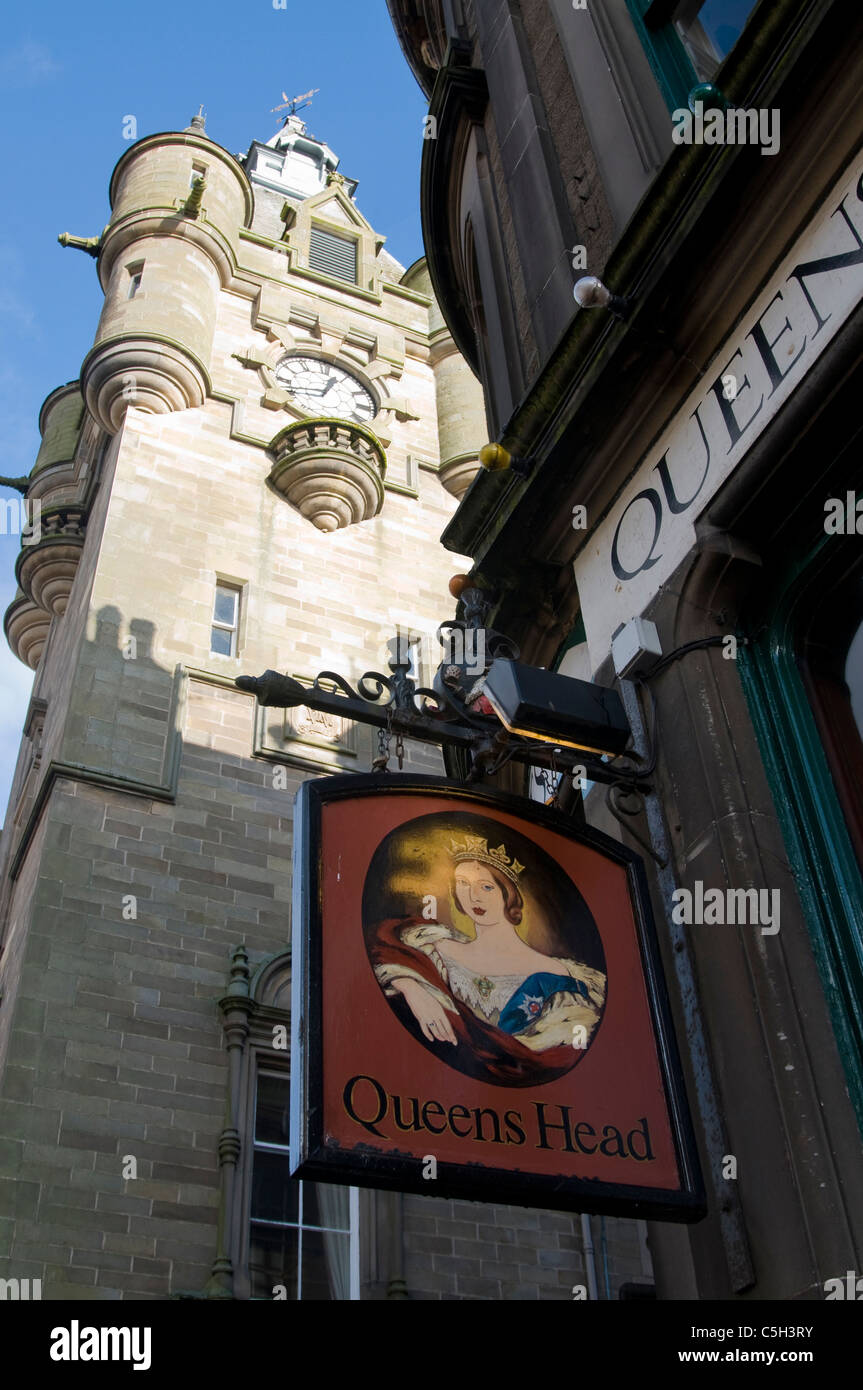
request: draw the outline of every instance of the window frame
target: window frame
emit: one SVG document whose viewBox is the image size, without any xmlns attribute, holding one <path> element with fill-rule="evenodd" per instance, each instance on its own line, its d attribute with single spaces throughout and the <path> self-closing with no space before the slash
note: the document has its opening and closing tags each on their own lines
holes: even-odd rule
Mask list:
<svg viewBox="0 0 863 1390">
<path fill-rule="evenodd" d="M 635 29 L 670 112 L 686 108 L 689 94 L 693 88 L 705 82 L 698 75 L 674 23 L 674 10 L 678 7 L 675 0 L 625 0 Z M 719 62 L 715 81 L 737 44 Z M 746 22 L 747 24 L 758 7 L 760 0 L 756 0 Z"/>
<path fill-rule="evenodd" d="M 126 264 L 126 270 L 128 274 L 127 300 L 132 300 L 140 295 L 145 265 L 145 260 L 141 260 Z"/>
<path fill-rule="evenodd" d="M 248 1162 L 244 1216 L 245 1237 L 244 1241 L 246 1273 L 249 1283 L 251 1301 L 272 1301 L 253 1297 L 251 1293 L 251 1277 L 250 1270 L 253 1228 L 257 1225 L 276 1230 L 294 1230 L 299 1232 L 297 1280 L 298 1297 L 294 1301 L 323 1301 L 302 1299 L 302 1237 L 305 1232 L 329 1232 L 334 1228 L 306 1225 L 302 1222 L 304 1180 L 297 1179 L 300 1189 L 298 1199 L 297 1222 L 279 1222 L 254 1217 L 252 1213 L 255 1160 L 257 1152 L 280 1154 L 287 1158 L 289 1146 L 258 1140 L 256 1136 L 259 1080 L 265 1075 L 290 1082 L 290 1069 L 288 1065 L 282 1067 L 256 1049 L 251 1062 L 251 1082 L 249 1090 Z M 346 1232 L 335 1232 L 348 1235 L 350 1294 L 348 1301 L 361 1301 L 359 1218 L 359 1189 L 350 1186 L 347 1190 L 349 1226 Z"/>
<path fill-rule="evenodd" d="M 739 651 L 738 666 L 790 862 L 795 866 L 795 877 L 839 1050 L 846 1071 L 849 1094 L 863 1131 L 863 875 L 824 740 L 824 723 L 813 704 L 814 686 L 807 674 L 805 634 L 812 616 L 830 593 L 854 579 L 863 562 L 856 537 L 841 538 L 822 535 L 803 556 L 787 565 L 766 606 L 764 621 Z"/>
<path fill-rule="evenodd" d="M 239 655 L 244 586 L 228 581 L 217 576 L 215 585 L 210 626 L 210 656 L 218 657 L 228 660 L 236 660 Z M 216 608 L 220 592 L 230 592 L 235 598 L 234 624 L 230 625 L 216 618 Z M 216 651 L 213 645 L 213 634 L 216 630 L 231 633 L 231 651 L 227 653 Z"/>
</svg>

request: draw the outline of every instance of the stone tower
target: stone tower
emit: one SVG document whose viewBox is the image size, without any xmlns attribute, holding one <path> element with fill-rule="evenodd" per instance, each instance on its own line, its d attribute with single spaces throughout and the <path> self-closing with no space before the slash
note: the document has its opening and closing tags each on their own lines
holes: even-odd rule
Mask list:
<svg viewBox="0 0 863 1390">
<path fill-rule="evenodd" d="M 237 675 L 273 667 L 306 680 L 331 669 L 351 680 L 383 665 L 395 630 L 420 639 L 452 611 L 446 583 L 459 564 L 437 539 L 474 473 L 485 432 L 482 393 L 436 310 L 424 261 L 405 271 L 362 215 L 334 154 L 293 114 L 272 139 L 235 158 L 207 137 L 200 116 L 187 129 L 144 137 L 123 154 L 110 181 L 111 219 L 98 239 L 60 238 L 95 257 L 105 304 L 79 379 L 47 397 L 29 496 L 41 502 L 41 533 L 18 560 L 19 591 L 5 618 L 9 644 L 37 673 L 5 824 L 0 862 L 0 1276 L 44 1280 L 44 1298 L 235 1297 L 376 1297 L 389 1291 L 453 1296 L 565 1296 L 582 1276 L 572 1218 L 484 1209 L 373 1193 L 324 1193 L 286 1181 L 287 1055 L 273 1050 L 273 1025 L 287 1018 L 292 794 L 305 777 L 368 767 L 377 750 L 368 731 L 307 711 L 263 711 L 233 684 Z M 493 1275 L 439 1227 L 502 1225 Z M 527 1263 L 498 1257 L 520 1222 Z M 411 748 L 414 766 L 442 772 L 437 752 Z M 453 1268 L 431 1267 L 436 1239 L 452 1252 Z M 553 1246 L 557 1261 L 539 1262 L 539 1245 Z M 429 663 L 432 648 L 417 642 L 417 661 Z"/>
</svg>

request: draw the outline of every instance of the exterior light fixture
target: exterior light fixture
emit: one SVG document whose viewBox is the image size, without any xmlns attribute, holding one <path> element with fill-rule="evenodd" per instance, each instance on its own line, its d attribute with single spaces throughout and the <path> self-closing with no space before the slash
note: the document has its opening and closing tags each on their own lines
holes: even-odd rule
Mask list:
<svg viewBox="0 0 863 1390">
<path fill-rule="evenodd" d="M 512 454 L 499 443 L 489 443 L 479 451 L 479 460 L 483 468 L 488 472 L 509 471 L 519 476 L 525 477 L 530 474 L 532 467 L 531 461 Z"/>
<path fill-rule="evenodd" d="M 480 450 L 479 459 L 482 466 L 488 471 L 500 471 L 508 469 L 512 462 L 512 456 L 499 443 L 489 443 Z"/>
<path fill-rule="evenodd" d="M 616 317 L 622 319 L 626 317 L 631 306 L 630 301 L 622 297 L 614 295 L 600 278 L 591 275 L 583 277 L 577 281 L 573 289 L 573 297 L 582 309 L 604 308 Z"/>
<path fill-rule="evenodd" d="M 621 698 L 614 690 L 505 659 L 495 659 L 482 683 L 482 692 L 507 730 L 535 740 L 594 753 L 617 755 L 624 751 L 630 737 L 630 729 Z"/>
</svg>

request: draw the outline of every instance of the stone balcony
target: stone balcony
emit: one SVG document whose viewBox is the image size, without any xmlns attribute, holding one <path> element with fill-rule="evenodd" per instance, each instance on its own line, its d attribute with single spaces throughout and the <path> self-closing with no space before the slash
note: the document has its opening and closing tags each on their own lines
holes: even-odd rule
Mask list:
<svg viewBox="0 0 863 1390">
<path fill-rule="evenodd" d="M 19 590 L 6 612 L 4 620 L 4 631 L 11 650 L 24 664 L 36 670 L 47 640 L 52 617 Z"/>
<path fill-rule="evenodd" d="M 43 512 L 40 519 L 38 538 L 23 546 L 15 567 L 16 579 L 24 595 L 48 615 L 62 616 L 65 611 L 75 574 L 80 560 L 85 534 L 85 518 L 83 508 L 76 506 L 59 506 Z"/>
<path fill-rule="evenodd" d="M 383 481 L 386 470 L 386 455 L 382 445 L 369 428 L 343 420 L 306 420 L 286 426 L 272 441 L 268 453 L 274 464 L 268 480 L 270 485 L 319 530 L 330 533 L 377 516 L 382 509 L 385 495 Z"/>
</svg>

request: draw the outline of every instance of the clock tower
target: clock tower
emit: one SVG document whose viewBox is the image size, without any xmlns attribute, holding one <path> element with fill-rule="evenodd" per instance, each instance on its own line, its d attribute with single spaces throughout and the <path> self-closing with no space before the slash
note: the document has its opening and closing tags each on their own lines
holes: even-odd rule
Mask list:
<svg viewBox="0 0 863 1390">
<path fill-rule="evenodd" d="M 11 649 L 37 672 L 0 848 L 0 1194 L 14 1194 L 0 1276 L 42 1279 L 45 1298 L 174 1297 L 376 1297 L 432 1277 L 410 1240 L 429 1204 L 391 1194 L 307 1191 L 289 1180 L 287 1149 L 288 1054 L 278 1043 L 289 1017 L 292 801 L 303 778 L 368 768 L 380 749 L 368 730 L 326 713 L 264 710 L 234 680 L 272 667 L 305 682 L 333 670 L 354 684 L 367 670 L 387 670 L 388 643 L 397 631 L 410 641 L 425 682 L 441 657 L 431 635 L 452 610 L 447 581 L 462 565 L 438 540 L 477 469 L 485 428 L 481 388 L 458 352 L 434 300 L 424 259 L 403 268 L 365 217 L 336 156 L 293 111 L 273 138 L 236 157 L 208 138 L 200 115 L 186 129 L 146 136 L 123 153 L 110 180 L 111 217 L 100 237 L 60 239 L 93 256 L 105 304 L 78 379 L 51 392 L 39 416 L 42 441 L 27 491 L 41 506 L 41 533 L 17 561 L 18 592 L 4 620 Z M 413 767 L 442 773 L 438 751 L 408 745 Z M 522 1232 L 528 1246 L 540 1240 L 535 1215 Z M 532 1253 L 523 1278 L 547 1274 Z"/>
</svg>

